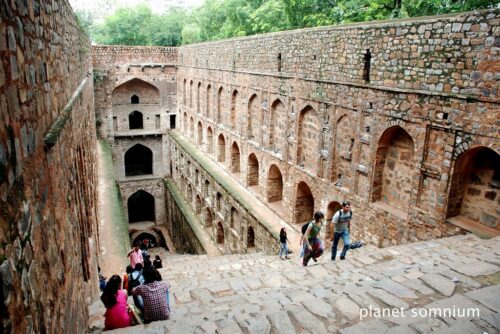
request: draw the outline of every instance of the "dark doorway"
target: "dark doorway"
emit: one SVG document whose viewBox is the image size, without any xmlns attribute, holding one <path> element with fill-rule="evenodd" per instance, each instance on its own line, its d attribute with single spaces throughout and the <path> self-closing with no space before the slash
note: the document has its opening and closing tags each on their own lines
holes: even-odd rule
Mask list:
<svg viewBox="0 0 500 334">
<path fill-rule="evenodd" d="M 140 144 L 137 144 L 128 150 L 125 154 L 125 176 L 145 175 L 152 174 L 152 168 L 153 156 L 152 151 L 148 148 Z"/>
<path fill-rule="evenodd" d="M 129 114 L 129 129 L 143 129 L 143 115 L 141 112 L 137 111 L 133 111 L 133 112 Z"/>
<path fill-rule="evenodd" d="M 175 129 L 176 127 L 176 115 L 170 115 L 170 129 Z"/>
<path fill-rule="evenodd" d="M 155 221 L 155 204 L 154 197 L 149 193 L 143 190 L 139 190 L 129 197 L 127 203 L 128 211 L 129 223 L 132 223 L 146 221 Z"/>
<path fill-rule="evenodd" d="M 139 97 L 137 95 L 133 95 L 131 98 L 131 104 L 139 104 Z"/>
</svg>

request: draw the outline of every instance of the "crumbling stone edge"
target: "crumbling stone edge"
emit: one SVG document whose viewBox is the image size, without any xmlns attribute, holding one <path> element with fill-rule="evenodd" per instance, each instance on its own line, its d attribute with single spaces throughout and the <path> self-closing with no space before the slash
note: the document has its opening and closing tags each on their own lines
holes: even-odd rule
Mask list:
<svg viewBox="0 0 500 334">
<path fill-rule="evenodd" d="M 217 181 L 225 190 L 251 214 L 259 223 L 262 226 L 277 240 L 279 240 L 279 231 L 274 230 L 273 226 L 264 219 L 263 219 L 259 213 L 240 196 L 237 189 L 235 189 L 226 181 L 224 176 L 211 168 L 210 167 L 207 162 L 208 158 L 199 153 L 190 143 L 181 137 L 178 133 L 170 132 L 169 136 L 183 148 L 207 173 L 211 175 L 213 179 Z"/>
<path fill-rule="evenodd" d="M 50 150 L 56 143 L 71 113 L 76 100 L 80 97 L 85 85 L 89 82 L 89 78 L 93 73 L 89 71 L 79 85 L 61 112 L 51 126 L 49 130 L 43 139 L 44 149 L 46 151 Z"/>
<path fill-rule="evenodd" d="M 206 253 L 211 256 L 221 255 L 217 248 L 211 244 L 207 243 L 207 237 L 205 232 L 204 232 L 201 224 L 194 213 L 189 206 L 185 201 L 173 181 L 168 179 L 164 179 L 165 185 L 170 192 L 174 200 L 181 211 L 190 227 Z"/>
</svg>

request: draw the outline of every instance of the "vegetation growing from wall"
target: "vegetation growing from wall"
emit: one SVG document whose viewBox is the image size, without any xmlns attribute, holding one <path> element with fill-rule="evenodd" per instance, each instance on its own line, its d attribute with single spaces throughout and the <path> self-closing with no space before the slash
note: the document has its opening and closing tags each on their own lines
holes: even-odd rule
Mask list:
<svg viewBox="0 0 500 334">
<path fill-rule="evenodd" d="M 435 15 L 489 8 L 499 5 L 497 0 L 206 0 L 202 7 L 190 11 L 179 8 L 174 8 L 164 14 L 157 14 L 144 4 L 133 8 L 120 8 L 113 14 L 105 18 L 103 24 L 92 24 L 92 19 L 89 13 L 80 11 L 76 13 L 82 28 L 86 30 L 95 43 L 114 45 L 147 45 L 170 46 L 271 32 L 294 29 L 356 22 Z"/>
</svg>

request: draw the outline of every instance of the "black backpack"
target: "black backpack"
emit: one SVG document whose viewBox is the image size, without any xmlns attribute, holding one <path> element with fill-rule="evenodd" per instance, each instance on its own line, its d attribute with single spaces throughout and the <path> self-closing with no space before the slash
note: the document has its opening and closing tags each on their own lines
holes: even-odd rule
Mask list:
<svg viewBox="0 0 500 334">
<path fill-rule="evenodd" d="M 135 278 L 133 278 L 133 274 L 138 272 L 135 272 L 135 271 L 129 275 L 128 289 L 127 290 L 130 295 L 131 293 L 133 288 L 137 287 L 137 286 L 141 285 L 139 279 L 141 275 L 140 271 Z"/>
<path fill-rule="evenodd" d="M 311 222 L 309 222 L 305 223 L 301 228 L 301 231 L 302 235 L 305 235 L 306 232 L 308 227 Z"/>
</svg>

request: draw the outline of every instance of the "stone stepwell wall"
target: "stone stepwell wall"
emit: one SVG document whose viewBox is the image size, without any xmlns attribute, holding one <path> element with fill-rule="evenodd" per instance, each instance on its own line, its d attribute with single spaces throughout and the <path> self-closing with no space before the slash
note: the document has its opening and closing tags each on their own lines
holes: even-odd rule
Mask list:
<svg viewBox="0 0 500 334">
<path fill-rule="evenodd" d="M 177 55 L 178 49 L 173 47 L 140 46 L 142 47 L 132 46 L 92 46 L 93 65 L 95 69 L 103 69 L 110 68 L 116 65 L 133 64 L 172 64 L 177 62 Z"/>
<path fill-rule="evenodd" d="M 499 98 L 498 75 L 499 68 L 498 55 L 500 44 L 499 10 L 487 10 L 457 15 L 421 18 L 408 21 L 394 21 L 375 22 L 275 33 L 186 46 L 179 48 L 179 64 L 190 67 L 259 72 L 277 75 L 300 77 L 309 80 L 322 80 L 359 85 L 368 83 L 363 79 L 365 62 L 370 61 L 369 86 L 452 94 L 459 94 L 490 99 Z"/>
<path fill-rule="evenodd" d="M 96 297 L 98 291 L 96 258 L 98 248 L 96 200 L 96 144 L 90 42 L 80 30 L 68 1 L 35 1 L 4 1 L 0 6 L 0 124 L 0 241 L 0 332 L 71 333 L 82 332 L 87 326 L 87 298 Z"/>
</svg>

